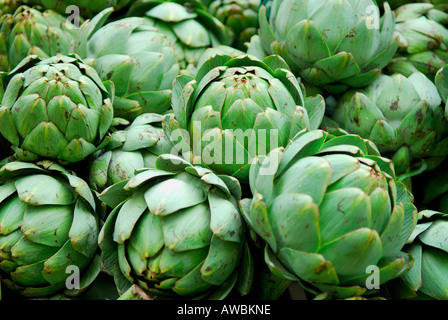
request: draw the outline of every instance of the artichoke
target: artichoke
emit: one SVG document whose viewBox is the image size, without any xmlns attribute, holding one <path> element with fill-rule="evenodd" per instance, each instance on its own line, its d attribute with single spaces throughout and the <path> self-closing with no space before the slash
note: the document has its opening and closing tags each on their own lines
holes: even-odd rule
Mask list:
<svg viewBox="0 0 448 320">
<path fill-rule="evenodd" d="M 103 254 L 103 260 L 108 262 L 105 269 L 113 272 L 120 294 L 124 294 L 132 284 L 136 284 L 146 291 L 154 299 L 173 299 L 177 298 L 190 299 L 224 299 L 234 287 L 242 294 L 247 294 L 250 289 L 253 271 L 252 259 L 245 239 L 245 223 L 239 212 L 237 200 L 241 198 L 241 189 L 237 180 L 228 176 L 218 176 L 209 170 L 192 165 L 181 158 L 171 155 L 162 155 L 157 158 L 155 169 L 143 169 L 124 185 L 116 184 L 108 188 L 100 194 L 100 199 L 114 208 L 108 217 L 100 233 L 99 244 Z"/>
<path fill-rule="evenodd" d="M 305 99 L 303 89 L 282 59 L 277 56 L 269 56 L 262 61 L 247 55 L 236 57 L 218 54 L 205 61 L 195 78 L 184 75 L 177 78 L 173 90 L 173 99 L 172 104 L 174 117 L 167 117 L 165 123 L 169 135 L 179 152 L 193 164 L 207 167 L 216 172 L 236 177 L 243 183 L 247 183 L 251 160 L 257 155 L 266 154 L 273 148 L 286 145 L 295 134 L 305 128 L 318 129 L 324 113 L 324 99 L 320 96 Z"/>
<path fill-rule="evenodd" d="M 125 129 L 116 131 L 111 134 L 111 141 L 105 148 L 95 153 L 89 171 L 89 183 L 92 188 L 101 192 L 106 188 L 118 182 L 132 178 L 135 174 L 135 171 L 142 168 L 155 168 L 155 160 L 160 154 L 170 154 L 173 147 L 161 128 L 164 116 L 146 113 L 138 117 L 128 126 Z"/>
<path fill-rule="evenodd" d="M 267 54 L 279 54 L 285 59 L 292 69 L 303 81 L 323 88 L 331 93 L 340 93 L 351 87 L 360 88 L 368 85 L 379 75 L 381 71 L 390 61 L 397 50 L 399 42 L 398 36 L 394 36 L 394 17 L 388 4 L 384 3 L 385 13 L 380 20 L 379 8 L 374 0 L 273 0 L 269 20 L 266 15 L 266 8 L 262 6 L 259 12 L 259 32 L 260 44 Z"/>
<path fill-rule="evenodd" d="M 208 7 L 208 11 L 232 31 L 233 42 L 232 44 L 235 48 L 246 51 L 247 50 L 245 43 L 250 41 L 251 37 L 256 34 L 258 23 L 258 11 L 260 4 L 260 0 L 217 0 L 207 1 L 203 0 Z"/>
<path fill-rule="evenodd" d="M 419 212 L 419 220 L 414 231 L 410 237 L 404 251 L 412 255 L 415 260 L 413 267 L 399 278 L 392 281 L 386 284 L 387 291 L 390 295 L 392 299 L 447 300 L 448 300 L 448 279 L 446 271 L 446 267 L 448 263 L 447 243 L 448 233 L 448 214 L 431 210 L 424 210 Z"/>
<path fill-rule="evenodd" d="M 208 13 L 204 4 L 199 0 L 174 0 L 170 1 L 156 0 L 137 0 L 131 7 L 128 12 L 128 16 L 144 16 L 161 32 L 167 35 L 168 39 L 173 43 L 176 49 L 177 60 L 183 73 L 193 75 L 196 73 L 199 59 L 206 49 L 220 45 L 231 45 L 232 37 L 229 29 L 222 24 L 217 18 Z"/>
<path fill-rule="evenodd" d="M 338 102 L 336 109 L 331 117 L 341 128 L 353 134 L 357 134 L 372 141 L 383 155 L 392 159 L 395 164 L 397 175 L 413 175 L 438 165 L 446 156 L 448 152 L 447 125 L 440 97 L 434 84 L 423 73 L 417 72 L 408 77 L 399 74 L 389 75 L 382 75 L 362 91 L 351 90 L 346 92 Z"/>
<path fill-rule="evenodd" d="M 98 246 L 99 220 L 95 210 L 95 199 L 86 182 L 60 166 L 50 161 L 43 161 L 37 163 L 11 162 L 3 165 L 0 171 L 0 188 L 2 192 L 0 204 L 0 277 L 4 287 L 27 297 L 45 297 L 63 292 L 69 296 L 79 295 L 94 281 L 100 270 L 100 258 L 97 252 Z M 69 280 L 71 274 L 80 276 L 79 286 Z M 74 284 L 72 288 L 66 284 Z"/>
<path fill-rule="evenodd" d="M 414 72 L 419 71 L 423 73 L 432 80 L 437 71 L 448 63 L 448 29 L 444 26 L 448 24 L 448 13 L 434 9 L 433 4 L 417 3 L 411 3 L 400 7 L 395 11 L 396 19 L 396 24 L 395 29 L 400 39 L 400 44 L 396 56 L 390 63 L 387 68 L 389 73 L 400 73 L 406 76 L 410 76 Z"/>
<path fill-rule="evenodd" d="M 43 12 L 36 9 L 25 6 L 21 6 L 12 14 L 0 15 L 0 71 L 9 71 L 14 68 L 25 58 L 29 55 L 37 55 L 42 58 L 48 58 L 58 53 L 65 54 L 69 54 L 70 48 L 77 32 L 77 28 L 72 24 L 69 23 L 66 17 L 52 10 L 47 10 Z"/>
<path fill-rule="evenodd" d="M 1 15 L 13 13 L 16 9 L 20 6 L 21 2 L 20 0 L 0 0 L 0 13 Z"/>
<path fill-rule="evenodd" d="M 250 169 L 250 187 L 254 198 L 239 201 L 243 215 L 251 230 L 266 241 L 265 260 L 272 272 L 291 280 L 302 282 L 305 288 L 315 293 L 322 292 L 337 298 L 346 298 L 363 295 L 371 289 L 369 281 L 370 267 L 377 267 L 380 285 L 396 277 L 409 269 L 412 264 L 412 257 L 400 251 L 411 233 L 417 221 L 417 210 L 412 203 L 412 196 L 400 182 L 396 181 L 391 160 L 380 156 L 374 144 L 355 135 L 333 136 L 321 130 L 304 130 L 297 134 L 287 147 L 275 149 L 267 156 L 258 157 Z"/>
<path fill-rule="evenodd" d="M 102 148 L 109 142 L 108 130 L 111 125 L 113 116 L 113 109 L 109 94 L 95 70 L 87 65 L 76 55 L 66 56 L 59 55 L 43 60 L 34 55 L 26 58 L 9 74 L 10 80 L 5 90 L 0 109 L 0 133 L 11 143 L 18 160 L 26 161 L 35 161 L 40 158 L 56 160 L 63 164 L 78 162 L 84 159 L 89 155 Z M 113 95 L 113 85 L 109 89 Z"/>
<path fill-rule="evenodd" d="M 140 114 L 153 112 L 162 114 L 170 108 L 171 96 L 171 89 L 175 78 L 180 72 L 179 65 L 176 60 L 175 48 L 163 33 L 159 32 L 152 24 L 148 18 L 130 17 L 111 22 L 102 27 L 100 27 L 112 10 L 104 10 L 93 19 L 82 25 L 77 36 L 77 44 L 75 52 L 83 58 L 94 59 L 93 63 L 99 75 L 103 81 L 111 81 L 115 84 L 114 116 L 132 121 Z"/>
</svg>

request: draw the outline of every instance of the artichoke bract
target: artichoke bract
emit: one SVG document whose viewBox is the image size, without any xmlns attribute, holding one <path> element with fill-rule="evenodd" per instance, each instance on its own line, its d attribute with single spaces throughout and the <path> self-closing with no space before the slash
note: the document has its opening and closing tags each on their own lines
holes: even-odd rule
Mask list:
<svg viewBox="0 0 448 320">
<path fill-rule="evenodd" d="M 247 183 L 251 160 L 257 155 L 266 154 L 272 149 L 286 145 L 295 134 L 304 128 L 317 129 L 323 117 L 325 105 L 322 95 L 305 99 L 304 90 L 283 60 L 277 56 L 266 57 L 263 61 L 247 55 L 239 56 L 235 58 L 224 54 L 217 54 L 204 62 L 195 78 L 184 75 L 178 77 L 173 88 L 173 96 L 172 105 L 174 117 L 167 117 L 165 123 L 169 137 L 179 152 L 193 164 L 207 167 L 216 172 L 236 177 L 243 183 Z"/>
<path fill-rule="evenodd" d="M 0 163 L 8 162 L 7 161 L 7 157 L 13 154 L 13 150 L 11 148 L 11 143 L 7 140 L 0 134 Z M 4 87 L 3 78 L 6 73 L 0 71 L 0 102 L 2 98 L 4 93 Z"/>
<path fill-rule="evenodd" d="M 447 104 L 448 98 L 448 65 L 442 67 L 436 74 L 434 82 L 437 88 L 441 98 L 444 103 Z M 448 117 L 448 112 L 446 109 L 445 112 L 445 117 Z"/>
<path fill-rule="evenodd" d="M 11 162 L 3 165 L 0 171 L 0 277 L 4 287 L 28 297 L 48 297 L 60 292 L 70 296 L 79 295 L 95 280 L 100 271 L 100 257 L 97 253 L 98 246 L 99 220 L 95 210 L 95 199 L 86 182 L 55 163 L 48 161 L 35 163 Z M 75 271 L 79 282 L 70 280 Z"/>
<path fill-rule="evenodd" d="M 352 90 L 347 92 L 338 102 L 336 109 L 331 117 L 344 130 L 370 140 L 376 145 L 382 154 L 394 160 L 396 171 L 398 175 L 406 174 L 413 175 L 436 165 L 446 157 L 448 148 L 447 122 L 445 118 L 441 99 L 433 82 L 420 72 L 417 72 L 408 77 L 399 74 L 389 75 L 382 75 L 369 86 L 360 91 Z"/>
<path fill-rule="evenodd" d="M 267 54 L 280 54 L 287 62 L 293 71 L 307 82 L 319 86 L 332 93 L 340 93 L 351 87 L 364 87 L 373 81 L 393 57 L 398 47 L 399 40 L 398 36 L 394 36 L 394 17 L 388 4 L 384 4 L 385 11 L 384 16 L 380 18 L 379 8 L 373 0 L 274 0 L 271 6 L 270 17 L 266 18 L 266 8 L 262 6 L 259 12 L 259 36 L 262 47 Z"/>
<path fill-rule="evenodd" d="M 247 50 L 245 43 L 250 41 L 251 37 L 256 34 L 258 23 L 258 11 L 260 4 L 260 0 L 216 0 L 208 1 L 202 0 L 208 7 L 208 11 L 232 31 L 233 40 L 232 45 L 237 48 L 245 51 Z"/>
<path fill-rule="evenodd" d="M 214 56 L 219 54 L 223 55 L 227 55 L 235 58 L 239 56 L 242 56 L 246 54 L 245 52 L 240 50 L 233 47 L 222 45 L 206 49 L 199 59 L 198 65 L 201 66 L 208 60 Z"/>
<path fill-rule="evenodd" d="M 0 19 L 0 71 L 9 71 L 14 68 L 25 58 L 29 55 L 37 55 L 42 58 L 48 58 L 59 53 L 64 54 L 70 54 L 69 49 L 74 39 L 77 32 L 77 27 L 69 22 L 66 17 L 52 10 L 47 10 L 43 12 L 36 9 L 25 6 L 20 6 L 14 13 L 2 15 Z"/>
<path fill-rule="evenodd" d="M 412 258 L 401 250 L 417 222 L 417 213 L 412 196 L 402 184 L 396 181 L 391 161 L 380 156 L 374 144 L 355 135 L 333 136 L 321 130 L 302 130 L 287 147 L 274 150 L 267 156 L 258 157 L 251 167 L 250 176 L 250 187 L 254 198 L 239 201 L 243 215 L 250 228 L 266 241 L 265 260 L 272 272 L 291 280 L 302 282 L 304 287 L 313 292 L 323 292 L 337 298 L 346 298 L 365 294 L 370 285 L 379 285 L 399 276 L 412 265 Z M 377 284 L 369 282 L 372 270 L 376 270 Z"/>
<path fill-rule="evenodd" d="M 128 126 L 125 129 L 116 131 L 111 134 L 111 140 L 105 148 L 95 153 L 89 171 L 89 183 L 91 187 L 98 191 L 102 191 L 106 188 L 118 182 L 132 178 L 135 174 L 136 170 L 144 168 L 155 168 L 155 161 L 158 156 L 162 154 L 170 154 L 173 148 L 172 144 L 166 136 L 162 128 L 163 116 L 156 114 L 145 113 L 138 117 Z"/>
<path fill-rule="evenodd" d="M 168 39 L 173 43 L 176 49 L 176 56 L 181 68 L 182 73 L 193 75 L 197 72 L 198 62 L 204 51 L 208 48 L 220 45 L 231 45 L 232 37 L 229 29 L 225 26 L 215 17 L 210 14 L 204 4 L 199 0 L 173 0 L 169 1 L 157 0 L 137 0 L 131 7 L 128 12 L 127 16 L 143 16 L 162 32 L 167 35 Z"/>
<path fill-rule="evenodd" d="M 430 3 L 434 5 L 436 9 L 446 11 L 448 11 L 448 2 L 445 0 L 424 0 L 424 2 Z"/>
<path fill-rule="evenodd" d="M 113 86 L 109 86 L 109 92 L 104 86 L 95 70 L 87 65 L 76 55 L 66 56 L 59 55 L 43 60 L 35 56 L 28 56 L 13 70 L 9 74 L 10 79 L 1 102 L 0 113 L 0 132 L 11 143 L 18 160 L 26 161 L 34 161 L 40 158 L 56 160 L 62 164 L 78 162 L 105 146 L 110 138 L 108 131 L 112 123 L 113 115 L 113 109 L 110 97 L 113 96 Z"/>
<path fill-rule="evenodd" d="M 431 210 L 424 210 L 419 212 L 419 220 L 403 251 L 410 254 L 414 257 L 415 261 L 412 267 L 408 272 L 386 284 L 387 291 L 393 299 L 443 300 L 448 300 L 448 278 L 445 270 L 448 263 L 447 243 L 448 231 L 448 214 Z"/>
<path fill-rule="evenodd" d="M 148 18 L 130 17 L 111 22 L 101 27 L 108 15 L 113 11 L 106 9 L 92 19 L 81 26 L 78 34 L 75 52 L 83 58 L 94 59 L 93 65 L 103 81 L 111 81 L 115 84 L 114 116 L 126 119 L 131 121 L 141 114 L 150 112 L 162 114 L 170 108 L 171 96 L 171 89 L 175 78 L 180 72 L 180 68 L 176 59 L 175 48 L 168 38 L 155 27 L 151 23 Z"/>
<path fill-rule="evenodd" d="M 100 194 L 99 198 L 113 208 L 100 233 L 99 244 L 103 254 L 103 260 L 108 262 L 105 268 L 114 275 L 120 294 L 124 293 L 132 284 L 136 284 L 145 290 L 155 299 L 173 298 L 194 299 L 224 299 L 234 287 L 242 294 L 248 294 L 253 278 L 253 265 L 250 251 L 246 241 L 244 220 L 240 214 L 237 201 L 241 198 L 241 190 L 238 180 L 228 176 L 219 176 L 207 169 L 196 167 L 179 157 L 171 155 L 161 155 L 156 159 L 156 169 L 143 169 L 124 185 L 116 184 L 108 188 Z M 114 261 L 108 257 L 116 257 Z"/>
<path fill-rule="evenodd" d="M 437 71 L 448 63 L 448 29 L 444 26 L 448 26 L 448 13 L 434 9 L 433 4 L 423 3 L 411 3 L 400 7 L 395 11 L 396 21 L 395 29 L 400 39 L 400 44 L 396 56 L 392 60 L 387 67 L 388 73 L 400 73 L 406 76 L 410 76 L 414 72 L 419 71 L 423 73 L 432 80 Z"/>
<path fill-rule="evenodd" d="M 416 1 L 410 0 L 381 0 L 377 1 L 378 4 L 382 4 L 386 2 L 389 4 L 392 9 L 395 9 L 400 6 L 404 5 L 408 3 L 414 2 Z M 443 1 L 445 0 L 441 0 Z"/>
</svg>

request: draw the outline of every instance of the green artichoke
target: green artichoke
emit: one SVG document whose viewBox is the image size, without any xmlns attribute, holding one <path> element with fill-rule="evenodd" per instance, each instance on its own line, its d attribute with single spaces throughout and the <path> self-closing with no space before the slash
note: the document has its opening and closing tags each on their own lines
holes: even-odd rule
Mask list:
<svg viewBox="0 0 448 320">
<path fill-rule="evenodd" d="M 424 74 L 417 72 L 408 77 L 398 74 L 390 76 L 382 75 L 362 91 L 351 90 L 346 92 L 338 102 L 336 109 L 331 117 L 341 128 L 353 134 L 357 134 L 375 143 L 382 155 L 390 158 L 394 161 L 397 174 L 401 175 L 405 174 L 410 175 L 416 174 L 435 166 L 448 155 L 447 124 L 439 95 L 435 86 Z"/>
<path fill-rule="evenodd" d="M 204 4 L 199 0 L 174 0 L 170 1 L 156 0 L 137 0 L 131 7 L 128 12 L 128 16 L 144 16 L 161 32 L 167 35 L 168 39 L 173 43 L 176 49 L 176 55 L 182 71 L 182 73 L 193 75 L 196 73 L 199 59 L 206 49 L 220 45 L 231 45 L 232 37 L 229 29 L 222 24 L 217 18 L 208 13 Z"/>
<path fill-rule="evenodd" d="M 207 167 L 216 172 L 236 177 L 243 183 L 247 183 L 251 160 L 257 155 L 266 154 L 273 148 L 286 145 L 295 134 L 305 128 L 318 129 L 325 110 L 323 97 L 318 96 L 305 99 L 303 89 L 282 59 L 277 56 L 269 56 L 262 61 L 247 55 L 235 58 L 219 54 L 212 57 L 203 64 L 195 78 L 184 75 L 177 78 L 173 90 L 172 106 L 175 117 L 167 117 L 165 122 L 168 133 L 179 152 L 193 164 Z"/>
<path fill-rule="evenodd" d="M 22 1 L 18 0 L 0 0 L 0 13 L 1 15 L 13 13 L 20 5 Z"/>
<path fill-rule="evenodd" d="M 112 271 L 119 287 L 120 294 L 124 294 L 132 284 L 137 284 L 156 299 L 172 298 L 195 299 L 221 299 L 226 297 L 233 288 L 238 289 L 241 294 L 248 294 L 253 277 L 253 266 L 251 256 L 246 242 L 244 221 L 240 214 L 237 201 L 241 196 L 241 189 L 237 179 L 227 176 L 218 176 L 209 170 L 191 165 L 181 158 L 170 155 L 162 155 L 157 158 L 155 169 L 143 169 L 126 183 L 113 185 L 100 194 L 100 199 L 114 208 L 108 217 L 100 233 L 99 244 L 103 254 L 103 260 L 108 262 L 105 269 Z"/>
<path fill-rule="evenodd" d="M 131 121 L 141 114 L 153 112 L 162 114 L 170 108 L 171 96 L 171 90 L 175 77 L 180 73 L 180 67 L 176 60 L 175 48 L 163 33 L 159 32 L 157 28 L 153 27 L 151 21 L 147 18 L 130 17 L 111 22 L 101 27 L 111 10 L 104 10 L 93 19 L 82 25 L 78 34 L 75 52 L 83 58 L 94 59 L 93 63 L 99 75 L 103 81 L 111 80 L 115 86 L 114 115 Z"/>
<path fill-rule="evenodd" d="M 37 55 L 42 58 L 48 58 L 58 53 L 65 54 L 70 54 L 69 49 L 74 39 L 77 32 L 77 28 L 68 22 L 66 17 L 56 12 L 49 10 L 42 12 L 36 9 L 25 6 L 21 6 L 12 14 L 0 15 L 0 71 L 9 71 L 14 68 L 25 58 L 29 55 Z"/>
<path fill-rule="evenodd" d="M 267 54 L 279 54 L 286 60 L 296 75 L 300 76 L 303 81 L 323 88 L 331 93 L 340 93 L 351 87 L 360 88 L 368 85 L 379 75 L 381 71 L 391 60 L 398 48 L 399 38 L 394 35 L 394 17 L 388 4 L 384 3 L 385 13 L 380 20 L 379 8 L 374 0 L 273 0 L 269 20 L 266 15 L 266 8 L 262 6 L 259 12 L 259 32 L 260 44 Z"/>
<path fill-rule="evenodd" d="M 219 20 L 232 31 L 233 42 L 232 44 L 235 48 L 246 51 L 247 50 L 245 43 L 250 41 L 251 37 L 256 34 L 258 25 L 258 11 L 260 4 L 260 0 L 218 0 L 208 1 L 202 0 L 206 3 L 209 12 Z"/>
<path fill-rule="evenodd" d="M 419 220 L 403 251 L 412 255 L 415 261 L 412 268 L 406 273 L 399 278 L 392 281 L 385 286 L 392 299 L 444 300 L 448 300 L 448 279 L 446 271 L 446 267 L 448 263 L 447 243 L 448 235 L 448 214 L 431 210 L 424 210 L 419 212 Z"/>
<path fill-rule="evenodd" d="M 0 109 L 0 132 L 11 143 L 18 159 L 24 161 L 34 161 L 40 158 L 53 159 L 65 164 L 81 161 L 89 155 L 102 148 L 109 142 L 108 130 L 112 122 L 113 110 L 109 94 L 95 70 L 87 65 L 76 55 L 66 56 L 59 55 L 43 60 L 34 55 L 26 58 L 9 74 L 10 80 L 5 90 Z M 113 85 L 110 90 L 113 95 Z"/>
<path fill-rule="evenodd" d="M 371 267 L 377 268 L 378 284 L 382 284 L 402 274 L 412 265 L 412 257 L 400 251 L 414 228 L 417 218 L 417 211 L 412 202 L 412 195 L 395 179 L 392 162 L 388 159 L 381 157 L 373 144 L 355 135 L 344 135 L 336 137 L 321 130 L 303 130 L 284 148 L 275 149 L 267 156 L 258 157 L 250 169 L 250 187 L 254 198 L 239 201 L 243 215 L 251 230 L 266 241 L 265 260 L 272 272 L 291 280 L 302 282 L 305 288 L 315 293 L 323 292 L 337 298 L 360 296 L 372 289 L 369 279 Z"/>
<path fill-rule="evenodd" d="M 1 191 L 0 204 L 0 277 L 4 287 L 27 297 L 46 297 L 62 292 L 69 296 L 79 295 L 93 282 L 100 271 L 100 257 L 97 253 L 98 246 L 99 220 L 95 210 L 95 199 L 86 182 L 60 166 L 50 161 L 43 161 L 36 164 L 20 162 L 11 162 L 3 165 L 0 171 L 0 187 Z M 69 280 L 70 275 L 78 276 L 79 283 Z"/>
<path fill-rule="evenodd" d="M 173 148 L 173 146 L 164 133 L 162 127 L 164 116 L 146 113 L 138 117 L 128 126 L 123 130 L 119 130 L 112 133 L 110 143 L 103 149 L 95 153 L 90 167 L 89 178 L 89 183 L 92 188 L 101 192 L 106 188 L 118 182 L 132 178 L 135 174 L 135 171 L 142 168 L 155 168 L 155 161 L 158 156 L 162 154 L 169 154 Z"/>
<path fill-rule="evenodd" d="M 448 63 L 448 29 L 444 26 L 448 26 L 448 13 L 434 9 L 433 4 L 417 3 L 411 3 L 400 7 L 395 11 L 396 21 L 395 29 L 400 39 L 400 44 L 396 56 L 389 64 L 387 68 L 389 73 L 400 73 L 406 76 L 410 76 L 414 72 L 419 71 L 423 73 L 431 79 L 433 79 L 437 71 Z"/>
</svg>

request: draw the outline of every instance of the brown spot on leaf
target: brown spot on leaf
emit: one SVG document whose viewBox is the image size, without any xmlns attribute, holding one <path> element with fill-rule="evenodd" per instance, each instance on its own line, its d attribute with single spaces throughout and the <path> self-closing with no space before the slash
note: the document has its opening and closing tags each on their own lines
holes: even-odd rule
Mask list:
<svg viewBox="0 0 448 320">
<path fill-rule="evenodd" d="M 315 271 L 316 274 L 320 274 L 321 273 L 327 269 L 325 263 L 322 263 L 320 264 L 316 267 L 314 271 Z"/>
<path fill-rule="evenodd" d="M 417 111 L 416 116 L 418 123 L 421 123 L 423 120 L 423 114 L 421 109 Z"/>
<path fill-rule="evenodd" d="M 391 104 L 390 109 L 394 111 L 397 110 L 399 105 L 398 106 L 398 101 L 395 101 Z"/>
<path fill-rule="evenodd" d="M 427 44 L 427 48 L 430 50 L 436 49 L 440 47 L 440 43 L 436 41 L 428 41 Z"/>
</svg>

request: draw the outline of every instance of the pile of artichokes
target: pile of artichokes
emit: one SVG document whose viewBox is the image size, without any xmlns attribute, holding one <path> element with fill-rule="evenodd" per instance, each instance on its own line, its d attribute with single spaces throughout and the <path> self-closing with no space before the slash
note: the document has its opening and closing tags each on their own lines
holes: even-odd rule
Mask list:
<svg viewBox="0 0 448 320">
<path fill-rule="evenodd" d="M 52 299 L 73 300 L 402 300 L 415 299 L 448 300 L 448 1 L 305 0 L 115 0 L 102 1 L 0 0 L 0 300 Z"/>
</svg>

